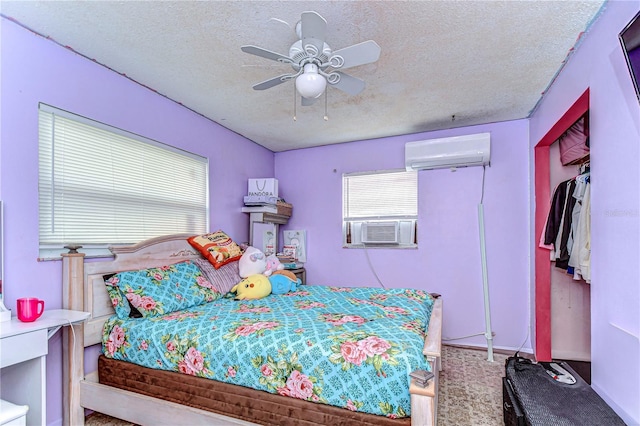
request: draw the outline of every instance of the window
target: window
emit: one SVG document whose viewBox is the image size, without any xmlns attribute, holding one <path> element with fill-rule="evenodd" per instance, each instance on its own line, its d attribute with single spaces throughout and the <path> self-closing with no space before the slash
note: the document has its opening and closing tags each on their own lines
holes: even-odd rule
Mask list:
<svg viewBox="0 0 640 426">
<path fill-rule="evenodd" d="M 416 229 L 417 219 L 417 171 L 383 171 L 381 172 L 343 174 L 343 235 L 345 247 L 367 247 L 371 246 L 388 247 L 417 247 Z"/>
<path fill-rule="evenodd" d="M 66 244 L 81 244 L 86 254 L 107 254 L 107 245 L 135 243 L 149 238 L 176 233 L 204 233 L 208 227 L 208 159 L 42 104 L 39 113 L 39 233 L 41 258 L 57 258 Z"/>
</svg>

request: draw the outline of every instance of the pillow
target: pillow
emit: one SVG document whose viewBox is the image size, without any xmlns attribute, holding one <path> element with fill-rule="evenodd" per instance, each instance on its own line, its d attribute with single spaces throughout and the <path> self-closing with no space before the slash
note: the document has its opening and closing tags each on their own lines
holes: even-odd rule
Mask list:
<svg viewBox="0 0 640 426">
<path fill-rule="evenodd" d="M 124 319 L 128 318 L 131 313 L 130 303 L 128 301 L 123 295 L 119 288 L 119 277 L 115 274 L 112 274 L 103 276 L 106 288 L 109 295 L 116 314 L 119 318 Z"/>
<path fill-rule="evenodd" d="M 219 230 L 212 233 L 190 237 L 186 240 L 196 249 L 217 269 L 223 265 L 240 259 L 242 252 L 241 248 L 223 231 Z"/>
<path fill-rule="evenodd" d="M 204 275 L 219 293 L 223 295 L 227 293 L 237 284 L 242 280 L 239 274 L 239 262 L 237 261 L 231 262 L 224 265 L 217 269 L 216 270 L 209 261 L 205 259 L 196 259 L 194 261 L 200 268 Z"/>
<path fill-rule="evenodd" d="M 121 318 L 131 317 L 133 313 L 139 313 L 146 318 L 158 316 L 185 309 L 218 299 L 221 295 L 206 278 L 196 264 L 190 261 L 187 261 L 171 265 L 134 271 L 126 271 L 115 274 L 105 281 L 117 315 Z M 121 295 L 114 294 L 116 287 Z M 127 300 L 132 306 L 127 308 Z"/>
</svg>

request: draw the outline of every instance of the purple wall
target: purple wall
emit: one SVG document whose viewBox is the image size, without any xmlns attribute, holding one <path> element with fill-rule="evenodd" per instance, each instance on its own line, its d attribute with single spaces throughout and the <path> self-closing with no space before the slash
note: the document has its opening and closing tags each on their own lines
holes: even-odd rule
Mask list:
<svg viewBox="0 0 640 426">
<path fill-rule="evenodd" d="M 570 106 L 586 89 L 590 87 L 590 121 L 592 196 L 591 222 L 592 232 L 591 334 L 592 386 L 621 416 L 629 424 L 640 424 L 640 189 L 640 174 L 638 164 L 640 157 L 640 107 L 617 35 L 640 9 L 640 2 L 610 1 L 599 19 L 584 37 L 582 44 L 572 56 L 530 120 L 532 146 L 541 138 Z"/>
<path fill-rule="evenodd" d="M 42 102 L 208 157 L 210 166 L 210 230 L 222 228 L 238 241 L 248 241 L 248 215 L 241 213 L 242 197 L 246 192 L 247 177 L 274 176 L 274 157 L 272 152 L 133 82 L 126 78 L 2 18 L 1 59 L 2 63 L 0 196 L 5 204 L 5 305 L 15 312 L 15 299 L 25 296 L 36 296 L 45 300 L 48 308 L 61 308 L 61 261 L 38 262 L 38 103 Z M 47 424 L 60 424 L 62 415 L 62 397 L 61 338 L 59 333 L 50 340 L 47 362 Z"/>
<path fill-rule="evenodd" d="M 248 239 L 248 219 L 239 209 L 247 178 L 274 175 L 280 180 L 281 195 L 295 206 L 288 228 L 308 230 L 308 279 L 311 284 L 377 285 L 363 250 L 341 248 L 341 173 L 402 167 L 405 141 L 490 131 L 492 135 L 492 166 L 487 168 L 484 200 L 491 308 L 496 347 L 531 349 L 527 334 L 532 305 L 529 286 L 533 278 L 530 253 L 537 240 L 531 231 L 534 205 L 529 145 L 537 142 L 587 87 L 591 88 L 592 191 L 592 333 L 593 387 L 630 424 L 640 424 L 640 329 L 640 174 L 638 169 L 640 130 L 640 109 L 616 35 L 639 10 L 640 2 L 609 1 L 605 11 L 567 63 L 531 119 L 279 153 L 275 155 L 257 145 L 115 73 L 2 19 L 2 69 L 0 171 L 0 197 L 6 204 L 5 253 L 6 305 L 15 309 L 15 298 L 31 294 L 45 299 L 49 308 L 61 306 L 60 262 L 38 262 L 37 156 L 37 104 L 43 102 L 210 157 L 211 228 L 223 228 L 239 241 Z M 452 338 L 484 332 L 481 271 L 476 211 L 481 193 L 482 169 L 477 167 L 451 172 L 443 169 L 419 173 L 419 249 L 402 250 L 378 249 L 368 251 L 378 275 L 388 287 L 412 286 L 443 294 L 445 303 L 444 337 Z M 59 333 L 51 339 L 47 361 L 48 424 L 61 423 L 61 346 Z M 483 336 L 455 341 L 464 344 L 484 346 Z"/>
<path fill-rule="evenodd" d="M 487 167 L 484 201 L 489 284 L 492 320 L 496 347 L 515 349 L 523 345 L 531 351 L 527 337 L 529 318 L 529 201 L 527 188 L 529 184 L 528 124 L 526 120 L 516 121 L 365 141 L 276 153 L 276 172 L 282 196 L 295 207 L 287 229 L 307 229 L 308 246 L 307 279 L 310 284 L 358 286 L 378 286 L 377 281 L 368 264 L 364 249 L 342 249 L 342 173 L 404 168 L 404 143 L 410 141 L 485 132 L 491 132 L 491 166 Z M 419 172 L 419 192 L 418 249 L 369 249 L 368 253 L 377 274 L 386 287 L 415 287 L 442 294 L 444 298 L 444 338 L 455 338 L 484 332 L 484 315 L 477 211 L 482 189 L 482 167 L 460 168 L 455 172 L 445 169 Z M 462 344 L 485 346 L 487 341 L 481 336 L 455 341 Z"/>
</svg>

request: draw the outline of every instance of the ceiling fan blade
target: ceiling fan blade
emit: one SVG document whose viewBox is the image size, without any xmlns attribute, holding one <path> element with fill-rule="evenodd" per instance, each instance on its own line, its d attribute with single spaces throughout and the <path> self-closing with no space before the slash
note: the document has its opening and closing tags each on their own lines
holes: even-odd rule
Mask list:
<svg viewBox="0 0 640 426">
<path fill-rule="evenodd" d="M 318 98 L 311 98 L 301 97 L 301 106 L 309 106 L 313 105 L 316 102 Z"/>
<path fill-rule="evenodd" d="M 301 27 L 301 38 L 303 47 L 307 52 L 306 46 L 310 44 L 314 46 L 317 50 L 314 56 L 318 56 L 323 51 L 326 34 L 327 23 L 325 19 L 316 12 L 311 11 L 301 13 L 301 19 L 300 23 Z"/>
<path fill-rule="evenodd" d="M 340 80 L 336 83 L 332 83 L 328 80 L 329 83 L 334 87 L 350 95 L 356 95 L 363 91 L 366 85 L 365 81 L 360 79 L 338 71 L 335 71 L 336 74 L 340 75 Z"/>
<path fill-rule="evenodd" d="M 241 49 L 243 52 L 251 54 L 283 63 L 292 63 L 293 61 L 292 59 L 284 55 L 274 52 L 270 51 L 266 49 L 251 45 L 246 45 L 241 47 Z"/>
<path fill-rule="evenodd" d="M 290 74 L 284 74 L 279 76 L 278 76 L 254 85 L 252 86 L 254 90 L 265 90 L 273 87 L 283 83 L 292 79 L 296 75 Z"/>
<path fill-rule="evenodd" d="M 380 46 L 374 40 L 368 40 L 333 52 L 330 59 L 331 64 L 334 68 L 345 69 L 375 62 L 379 59 L 381 50 Z M 335 66 L 341 62 L 337 57 L 341 57 L 344 62 L 343 62 L 341 66 Z M 335 57 L 336 62 L 333 61 Z"/>
</svg>

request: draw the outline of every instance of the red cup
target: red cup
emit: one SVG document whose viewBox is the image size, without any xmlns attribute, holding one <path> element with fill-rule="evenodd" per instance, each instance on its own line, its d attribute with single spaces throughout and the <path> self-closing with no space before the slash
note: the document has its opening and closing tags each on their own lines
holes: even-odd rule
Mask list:
<svg viewBox="0 0 640 426">
<path fill-rule="evenodd" d="M 20 321 L 25 322 L 32 322 L 36 320 L 43 314 L 44 310 L 44 301 L 37 298 L 30 297 L 26 298 L 21 298 L 17 299 L 17 316 Z"/>
</svg>

